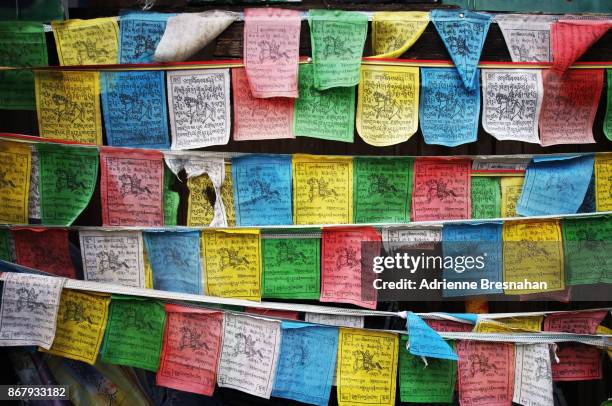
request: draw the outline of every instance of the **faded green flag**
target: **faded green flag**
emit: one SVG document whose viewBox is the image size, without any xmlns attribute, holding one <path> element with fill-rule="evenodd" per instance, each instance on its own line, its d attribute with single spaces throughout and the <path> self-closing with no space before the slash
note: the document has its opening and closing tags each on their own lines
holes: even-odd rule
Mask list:
<svg viewBox="0 0 612 406">
<path fill-rule="evenodd" d="M 262 297 L 286 299 L 319 299 L 320 295 L 320 238 L 300 237 L 298 232 L 292 231 L 296 233 L 295 238 L 275 238 L 262 235 L 262 265 L 263 271 L 262 282 L 263 288 Z M 280 230 L 273 233 L 277 234 L 286 234 Z"/>
<path fill-rule="evenodd" d="M 368 29 L 368 17 L 363 13 L 359 12 L 335 10 L 310 10 L 308 19 L 310 27 L 312 54 L 314 69 L 314 84 L 317 89 L 321 90 L 338 87 L 356 86 L 359 81 L 362 56 Z"/>
<path fill-rule="evenodd" d="M 353 211 L 354 223 L 403 223 L 409 221 L 413 179 L 413 160 L 409 158 L 378 157 L 353 157 Z"/>
<path fill-rule="evenodd" d="M 562 226 L 566 280 L 567 285 L 574 285 L 604 283 L 612 283 L 612 257 L 609 250 L 612 245 L 612 217 L 596 217 L 592 218 L 563 219 Z"/>
<path fill-rule="evenodd" d="M 167 167 L 164 167 L 164 185 L 163 189 L 164 203 L 164 225 L 169 226 L 177 226 L 178 208 L 180 200 L 179 193 L 170 189 L 175 180 L 174 175 Z"/>
<path fill-rule="evenodd" d="M 36 67 L 48 65 L 47 47 L 42 23 L 13 21 L 0 21 L 0 66 L 23 67 Z M 31 70 L 13 70 L 11 71 L 0 71 L 0 109 L 19 110 L 35 110 L 34 75 Z"/>
<path fill-rule="evenodd" d="M 609 140 L 612 140 L 612 69 L 607 69 L 607 104 L 605 117 L 603 127 L 604 132 L 606 136 Z"/>
<path fill-rule="evenodd" d="M 11 242 L 10 231 L 7 229 L 0 229 L 0 259 L 5 261 L 12 262 L 11 247 Z"/>
<path fill-rule="evenodd" d="M 136 367 L 152 371 L 157 371 L 159 366 L 166 315 L 163 303 L 153 300 L 128 296 L 113 295 L 109 309 L 109 316 L 104 339 L 100 353 L 100 358 L 102 362 Z"/>
<path fill-rule="evenodd" d="M 400 340 L 399 363 L 399 376 L 400 398 L 401 402 L 430 403 L 452 403 L 456 379 L 457 361 L 437 358 L 427 358 L 428 365 L 426 367 L 421 357 L 410 354 L 406 347 L 408 339 L 408 335 L 401 335 Z M 454 342 L 449 342 L 451 348 L 455 349 Z"/>
<path fill-rule="evenodd" d="M 325 90 L 317 90 L 314 85 L 313 64 L 301 64 L 299 68 L 299 98 L 295 99 L 294 110 L 294 123 L 293 132 L 295 136 L 305 136 L 315 138 L 346 142 L 353 142 L 354 138 L 355 114 L 355 87 L 341 87 Z"/>
<path fill-rule="evenodd" d="M 98 149 L 94 147 L 80 147 L 57 144 L 36 144 L 39 163 L 41 219 L 43 225 L 60 225 L 69 226 L 87 206 L 95 189 L 98 175 Z"/>
<path fill-rule="evenodd" d="M 472 177 L 471 182 L 471 192 L 472 218 L 476 219 L 499 218 L 501 214 L 501 192 L 499 178 L 495 177 L 482 177 Z"/>
</svg>

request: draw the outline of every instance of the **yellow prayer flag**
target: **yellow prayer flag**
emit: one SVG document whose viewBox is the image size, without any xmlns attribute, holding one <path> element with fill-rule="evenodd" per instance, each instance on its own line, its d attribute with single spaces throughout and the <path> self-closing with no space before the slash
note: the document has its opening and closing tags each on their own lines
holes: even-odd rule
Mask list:
<svg viewBox="0 0 612 406">
<path fill-rule="evenodd" d="M 2 203 L 0 206 L 0 222 L 11 224 L 28 224 L 28 206 L 31 166 L 31 150 L 29 145 L 22 143 L 0 141 L 0 200 Z"/>
<path fill-rule="evenodd" d="M 229 227 L 233 227 L 236 226 L 236 218 L 234 202 L 233 193 L 233 181 L 231 168 L 231 164 L 226 162 L 225 167 L 225 175 L 224 182 L 221 188 L 221 197 L 225 207 L 227 222 Z"/>
<path fill-rule="evenodd" d="M 376 146 L 385 146 L 394 145 L 408 140 L 418 130 L 419 78 L 419 67 L 362 65 L 358 90 L 358 103 L 356 117 L 356 124 L 357 132 L 366 143 Z"/>
<path fill-rule="evenodd" d="M 214 186 L 208 174 L 205 173 L 201 175 L 188 178 L 187 185 L 189 192 L 187 218 L 187 226 L 208 226 L 213 219 L 214 215 L 213 199 L 212 201 L 211 199 L 215 192 Z"/>
<path fill-rule="evenodd" d="M 541 331 L 541 327 L 543 319 L 543 316 L 529 316 L 525 317 L 513 317 L 490 320 L 479 320 L 475 327 L 474 331 L 482 333 L 503 333 L 526 332 L 536 332 Z"/>
<path fill-rule="evenodd" d="M 145 288 L 148 289 L 153 289 L 153 272 L 151 264 L 148 258 L 148 255 L 145 247 L 143 245 L 143 261 L 144 265 L 145 281 Z"/>
<path fill-rule="evenodd" d="M 338 402 L 339 406 L 348 405 L 364 404 L 383 405 L 395 405 L 397 364 L 398 360 L 399 341 L 397 334 L 345 328 L 339 328 L 339 343 L 337 363 L 337 372 Z"/>
<path fill-rule="evenodd" d="M 595 185 L 596 207 L 596 211 L 608 211 L 612 210 L 612 154 L 597 154 L 595 157 L 594 171 L 595 169 Z"/>
<path fill-rule="evenodd" d="M 348 224 L 352 222 L 353 216 L 353 163 L 351 157 L 312 156 L 312 155 L 295 154 L 292 159 L 293 175 L 293 193 L 294 203 L 293 214 L 294 224 Z"/>
<path fill-rule="evenodd" d="M 99 96 L 100 92 L 98 72 L 82 71 L 40 71 L 35 73 L 35 87 L 36 105 L 40 136 L 46 138 L 102 145 L 102 131 Z"/>
<path fill-rule="evenodd" d="M 524 181 L 524 177 L 500 177 L 501 199 L 501 218 L 510 217 L 516 217 L 516 205 L 521 193 Z"/>
<path fill-rule="evenodd" d="M 408 12 L 377 12 L 373 14 L 372 21 L 372 42 L 374 58 L 397 58 L 409 49 L 419 38 L 426 28 L 430 20 L 428 12 L 418 12 L 410 11 Z"/>
<path fill-rule="evenodd" d="M 75 65 L 90 65 L 113 64 L 118 63 L 118 56 L 119 32 L 116 18 L 112 17 L 84 20 L 74 19 L 61 22 L 55 21 L 51 23 L 55 41 L 60 65 L 66 66 Z"/>
<path fill-rule="evenodd" d="M 244 299 L 261 301 L 261 265 L 260 232 L 255 229 L 240 229 L 238 230 L 206 230 L 202 232 L 201 240 L 203 261 L 205 268 L 205 278 L 206 294 L 212 296 Z"/>
<path fill-rule="evenodd" d="M 56 332 L 52 347 L 48 351 L 41 348 L 39 350 L 64 357 L 81 361 L 91 364 L 95 364 L 104 334 L 108 316 L 108 306 L 111 298 L 107 295 L 83 292 L 67 289 L 63 289 L 58 311 Z"/>
<path fill-rule="evenodd" d="M 559 220 L 544 220 L 540 221 L 512 221 L 503 223 L 503 244 L 504 282 L 514 285 L 505 290 L 505 294 L 523 294 L 564 290 L 565 286 L 563 251 L 561 237 L 561 231 Z M 528 285 L 535 283 L 538 285 Z"/>
</svg>

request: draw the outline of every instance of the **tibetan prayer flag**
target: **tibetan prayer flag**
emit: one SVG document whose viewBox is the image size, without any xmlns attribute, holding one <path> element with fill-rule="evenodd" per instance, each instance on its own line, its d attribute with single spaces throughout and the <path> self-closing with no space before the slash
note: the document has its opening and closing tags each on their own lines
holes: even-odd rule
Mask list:
<svg viewBox="0 0 612 406">
<path fill-rule="evenodd" d="M 606 136 L 610 140 L 612 140 L 612 69 L 606 69 L 607 75 L 607 91 L 606 114 L 605 114 L 603 130 Z"/>
<path fill-rule="evenodd" d="M 563 73 L 576 61 L 612 27 L 612 19 L 574 19 L 560 20 L 552 24 L 550 29 L 552 53 L 553 59 L 552 69 L 558 72 Z"/>
<path fill-rule="evenodd" d="M 14 262 L 12 256 L 13 258 L 12 247 L 12 241 L 9 229 L 0 229 L 0 260 L 10 262 Z"/>
<path fill-rule="evenodd" d="M 584 334 L 591 335 L 596 333 L 597 328 L 602 322 L 608 314 L 608 310 L 597 310 L 595 311 L 565 312 L 548 314 L 545 318 L 543 328 L 544 331 L 562 332 L 577 334 Z"/>
<path fill-rule="evenodd" d="M 596 347 L 579 343 L 560 343 L 556 353 L 560 363 L 552 362 L 552 375 L 553 381 L 575 381 L 598 380 L 602 380 L 602 363 L 601 350 Z"/>
<path fill-rule="evenodd" d="M 498 25 L 501 31 L 513 62 L 549 62 L 551 59 L 550 46 L 550 25 L 559 17 L 552 15 L 518 14 L 496 14 L 494 18 Z"/>
<path fill-rule="evenodd" d="M 595 157 L 594 171 L 595 175 L 595 191 L 596 211 L 608 211 L 612 210 L 612 195 L 609 190 L 612 190 L 612 154 L 597 154 Z"/>
<path fill-rule="evenodd" d="M 79 65 L 93 65 L 114 64 L 118 63 L 118 52 L 119 36 L 117 20 L 115 17 L 109 17 L 84 20 L 76 19 L 61 21 L 53 21 L 51 25 L 53 30 L 60 65 L 66 66 Z"/>
<path fill-rule="evenodd" d="M 516 210 L 516 206 L 522 191 L 522 189 L 524 182 L 524 177 L 501 177 L 500 181 L 501 195 L 501 217 L 504 218 L 517 216 Z"/>
<path fill-rule="evenodd" d="M 31 149 L 27 144 L 12 142 L 0 142 L 0 199 L 3 203 L 0 206 L 0 222 L 11 224 L 28 224 L 29 193 L 31 166 Z"/>
<path fill-rule="evenodd" d="M 37 229 L 17 228 L 12 230 L 15 247 L 15 258 L 17 264 L 59 276 L 76 279 L 76 271 L 71 259 L 68 236 L 69 232 L 67 229 Z"/>
<path fill-rule="evenodd" d="M 334 315 L 336 314 L 323 314 L 306 312 L 305 315 L 305 321 L 309 323 L 336 326 L 343 327 L 360 328 L 364 328 L 364 316 Z"/>
<path fill-rule="evenodd" d="M 563 219 L 562 224 L 566 281 L 569 286 L 575 285 L 603 283 L 612 283 L 612 258 L 609 254 L 609 245 L 612 240 L 612 217 L 597 217 L 591 218 Z"/>
<path fill-rule="evenodd" d="M 169 169 L 165 166 L 164 171 L 164 184 L 163 188 L 164 206 L 164 226 L 177 226 L 178 209 L 180 202 L 180 196 L 177 191 L 171 190 L 176 181 L 173 179 L 173 175 Z"/>
<path fill-rule="evenodd" d="M 40 185 L 40 171 L 38 155 L 35 145 L 31 145 L 31 161 L 30 182 L 28 196 L 28 218 L 32 220 L 41 220 Z"/>
<path fill-rule="evenodd" d="M 119 63 L 123 64 L 130 63 L 149 63 L 154 62 L 154 57 L 155 51 L 160 40 L 165 31 L 167 19 L 175 14 L 148 12 L 129 11 L 120 15 L 121 22 L 120 25 L 119 48 Z"/>
<path fill-rule="evenodd" d="M 548 344 L 535 344 L 531 345 L 516 345 L 515 350 L 514 383 L 513 402 L 523 405 L 542 406 L 554 406 L 553 387 L 551 368 L 550 352 Z"/>
<path fill-rule="evenodd" d="M 471 205 L 472 219 L 478 219 L 497 218 L 501 216 L 501 197 L 500 178 L 494 177 L 489 177 L 480 176 L 471 178 Z"/>
<path fill-rule="evenodd" d="M 425 30 L 430 20 L 428 12 L 411 11 L 401 12 L 386 12 L 375 12 L 372 17 L 372 47 L 375 58 L 398 58 L 408 50 L 420 37 Z"/>
<path fill-rule="evenodd" d="M 457 355 L 452 347 L 434 330 L 428 325 L 417 315 L 412 312 L 407 312 L 408 347 L 409 353 L 415 356 L 452 360 L 457 360 Z"/>
</svg>

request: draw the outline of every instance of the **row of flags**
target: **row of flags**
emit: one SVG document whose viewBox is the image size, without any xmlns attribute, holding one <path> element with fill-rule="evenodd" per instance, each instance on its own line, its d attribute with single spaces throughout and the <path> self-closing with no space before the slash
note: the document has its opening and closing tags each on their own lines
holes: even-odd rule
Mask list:
<svg viewBox="0 0 612 406">
<path fill-rule="evenodd" d="M 90 204 L 95 191 L 99 190 L 102 226 L 160 227 L 177 225 L 179 205 L 186 206 L 186 226 L 204 227 L 389 223 L 481 219 L 605 212 L 612 210 L 612 157 L 608 153 L 541 156 L 511 160 L 503 158 L 382 157 L 242 154 L 226 160 L 218 155 L 189 152 L 70 145 L 48 142 L 16 142 L 7 137 L 0 142 L 0 195 L 6 203 L 0 207 L 0 222 L 7 224 L 71 225 Z M 188 196 L 179 196 L 178 185 L 188 188 Z"/>
<path fill-rule="evenodd" d="M 508 404 L 513 402 L 523 405 L 553 405 L 553 382 L 602 379 L 601 348 L 573 342 L 560 343 L 554 347 L 547 344 L 513 344 L 512 332 L 560 332 L 591 335 L 611 333 L 602 323 L 608 310 L 551 313 L 544 316 L 517 316 L 513 318 L 490 320 L 481 317 L 475 327 L 476 332 L 503 332 L 508 342 L 485 342 L 474 340 L 443 340 L 434 329 L 456 331 L 452 321 L 423 319 L 411 312 L 406 313 L 408 335 L 378 330 L 345 327 L 344 319 L 329 317 L 327 323 L 315 324 L 298 320 L 279 319 L 239 312 L 172 304 L 137 296 L 109 295 L 63 288 L 63 278 L 7 272 L 4 279 L 0 320 L 0 346 L 38 346 L 40 351 L 92 364 L 97 361 L 139 368 L 155 372 L 157 385 L 212 397 L 216 386 L 231 388 L 263 398 L 278 397 L 318 405 L 328 405 L 332 385 L 337 386 L 338 403 L 343 406 L 366 400 L 368 404 L 394 405 L 397 392 L 401 401 L 452 403 L 456 388 L 461 405 Z M 441 345 L 449 349 L 444 353 L 431 353 Z M 462 330 L 474 328 L 469 323 Z"/>
<path fill-rule="evenodd" d="M 522 300 L 539 299 L 544 292 L 553 300 L 567 302 L 572 295 L 571 287 L 612 283 L 612 261 L 607 254 L 612 236 L 612 217 L 593 217 L 497 223 L 446 224 L 442 227 L 331 227 L 313 230 L 265 230 L 246 228 L 227 230 L 216 229 L 199 231 L 162 229 L 147 231 L 102 229 L 93 227 L 76 231 L 64 228 L 15 227 L 0 229 L 0 259 L 68 278 L 132 287 L 219 297 L 254 300 L 269 299 L 315 300 L 322 302 L 347 303 L 375 310 L 378 301 L 424 298 L 428 300 L 485 295 L 512 295 Z M 384 257 L 400 257 L 406 254 L 413 257 L 423 257 L 422 263 L 412 265 L 382 266 Z M 414 289 L 401 284 L 387 289 L 382 281 L 405 281 L 399 277 L 416 280 Z M 444 281 L 444 285 L 424 286 L 422 281 Z M 390 289 L 403 289 L 395 297 Z M 588 299 L 593 301 L 597 294 L 594 290 Z M 424 296 L 416 296 L 419 289 Z"/>
</svg>

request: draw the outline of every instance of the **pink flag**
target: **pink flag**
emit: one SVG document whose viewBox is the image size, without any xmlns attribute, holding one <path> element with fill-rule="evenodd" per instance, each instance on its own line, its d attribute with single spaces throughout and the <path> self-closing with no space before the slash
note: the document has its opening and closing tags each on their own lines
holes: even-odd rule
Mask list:
<svg viewBox="0 0 612 406">
<path fill-rule="evenodd" d="M 510 406 L 513 398 L 514 372 L 514 345 L 509 343 L 494 343 L 471 341 L 459 341 L 457 345 L 458 361 L 458 380 L 459 402 L 462 406 Z"/>
<path fill-rule="evenodd" d="M 294 138 L 293 131 L 294 98 L 255 98 L 252 94 L 244 68 L 233 68 L 232 73 L 233 107 L 234 107 L 233 137 L 235 141 L 287 138 Z"/>
<path fill-rule="evenodd" d="M 578 343 L 559 343 L 556 353 L 560 362 L 556 363 L 553 359 L 552 366 L 552 376 L 554 381 L 572 381 L 595 380 L 602 379 L 601 354 L 599 349 L 595 347 Z"/>
<path fill-rule="evenodd" d="M 244 12 L 245 23 L 244 30 L 244 61 L 251 89 L 254 96 L 258 98 L 281 97 L 298 98 L 298 70 L 301 20 L 299 11 L 275 8 L 246 8 Z"/>
<path fill-rule="evenodd" d="M 450 320 L 424 319 L 424 321 L 433 329 L 437 332 L 471 332 L 475 326 L 471 324 L 462 323 Z"/>
<path fill-rule="evenodd" d="M 587 20 L 578 19 L 574 20 L 561 20 L 551 25 L 551 37 L 553 60 L 552 68 L 560 73 L 564 72 L 577 60 L 612 27 L 612 20 Z"/>
<path fill-rule="evenodd" d="M 104 226 L 164 226 L 163 209 L 163 155 L 160 151 L 104 147 L 100 151 L 101 173 L 101 191 L 102 221 Z"/>
<path fill-rule="evenodd" d="M 380 255 L 381 241 L 380 235 L 373 227 L 353 227 L 349 228 L 331 228 L 323 229 L 322 238 L 321 294 L 320 301 L 325 302 L 349 303 L 359 306 L 372 309 L 376 309 L 376 291 L 372 284 L 375 275 L 372 269 L 373 256 Z M 363 245 L 366 250 L 362 250 L 362 242 L 371 242 Z"/>
<path fill-rule="evenodd" d="M 157 385 L 208 396 L 212 396 L 216 382 L 216 372 L 220 353 L 222 337 L 223 313 L 219 311 L 206 310 L 170 304 L 165 305 L 167 316 L 159 369 L 156 378 Z"/>
<path fill-rule="evenodd" d="M 264 309 L 258 308 L 246 307 L 244 312 L 248 313 L 277 318 L 293 320 L 299 320 L 299 312 L 295 311 L 276 310 L 270 309 Z"/>
<path fill-rule="evenodd" d="M 68 234 L 68 230 L 62 229 L 41 229 L 13 228 L 12 230 L 14 239 L 16 260 L 17 264 L 46 272 L 59 276 L 76 279 L 76 272 L 70 256 Z"/>
<path fill-rule="evenodd" d="M 563 76 L 550 69 L 543 72 L 544 93 L 543 104 L 541 109 L 539 125 L 541 142 L 542 147 L 559 144 L 577 144 L 594 143 L 592 129 L 603 85 L 604 70 L 598 69 L 568 70 Z"/>
<path fill-rule="evenodd" d="M 453 159 L 423 158 L 415 160 L 414 167 L 414 188 L 412 198 L 412 221 L 419 221 L 461 219 L 471 219 L 471 181 L 470 177 L 471 161 L 467 160 Z"/>
<path fill-rule="evenodd" d="M 606 309 L 599 311 L 578 312 L 566 313 L 556 313 L 545 316 L 543 331 L 563 332 L 581 334 L 595 334 L 597 327 L 601 324 L 607 313 Z"/>
</svg>

